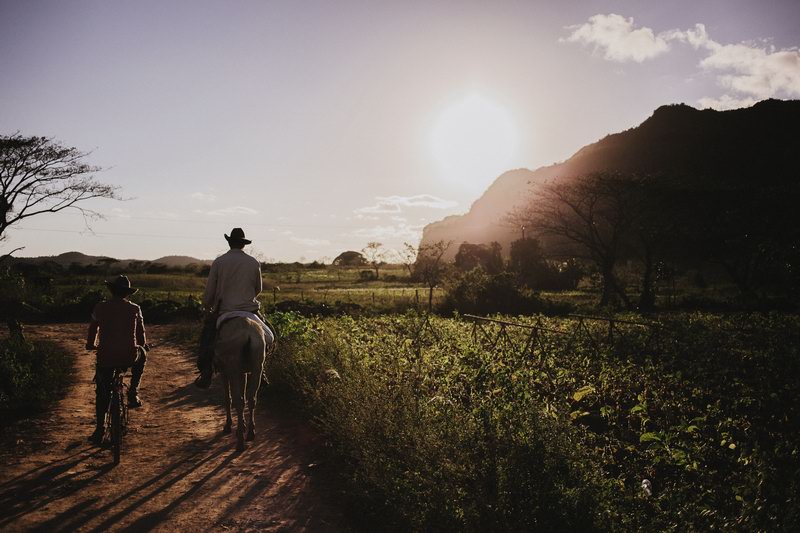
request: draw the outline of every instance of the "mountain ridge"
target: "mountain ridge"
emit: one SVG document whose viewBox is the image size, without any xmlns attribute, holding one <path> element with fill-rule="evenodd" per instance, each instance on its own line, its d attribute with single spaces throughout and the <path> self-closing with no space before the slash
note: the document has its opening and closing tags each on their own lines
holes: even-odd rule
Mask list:
<svg viewBox="0 0 800 533">
<path fill-rule="evenodd" d="M 800 101 L 771 99 L 759 102 L 748 108 L 723 111 L 707 109 L 699 110 L 685 104 L 670 104 L 659 107 L 639 125 L 604 137 L 579 149 L 568 160 L 532 170 L 518 169 L 502 173 L 471 206 L 468 212 L 462 215 L 453 215 L 424 226 L 421 246 L 442 240 L 455 242 L 446 255 L 451 260 L 461 242 L 482 243 L 499 242 L 506 253 L 511 242 L 521 236 L 523 229 L 511 226 L 503 219 L 509 212 L 529 201 L 531 189 L 547 181 L 567 179 L 592 172 L 609 171 L 693 177 L 699 184 L 716 187 L 749 182 L 762 187 L 797 179 L 797 148 L 800 144 Z"/>
<path fill-rule="evenodd" d="M 69 251 L 57 255 L 47 256 L 21 257 L 15 257 L 11 258 L 13 262 L 20 263 L 38 263 L 53 262 L 65 267 L 71 264 L 76 263 L 84 266 L 97 264 L 106 260 L 116 261 L 115 265 L 124 267 L 133 262 L 142 262 L 157 263 L 165 265 L 169 267 L 184 267 L 190 264 L 210 264 L 211 260 L 198 259 L 190 256 L 172 255 L 164 256 L 154 260 L 126 259 L 118 259 L 107 256 L 98 256 L 90 255 L 77 251 Z"/>
</svg>

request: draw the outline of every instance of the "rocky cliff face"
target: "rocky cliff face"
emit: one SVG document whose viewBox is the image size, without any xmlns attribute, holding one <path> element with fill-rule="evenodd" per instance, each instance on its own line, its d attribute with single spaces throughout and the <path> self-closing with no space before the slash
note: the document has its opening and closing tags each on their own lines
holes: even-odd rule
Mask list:
<svg viewBox="0 0 800 533">
<path fill-rule="evenodd" d="M 531 191 L 539 184 L 552 180 L 559 180 L 597 171 L 615 171 L 651 174 L 655 176 L 678 175 L 688 177 L 707 187 L 724 187 L 726 183 L 749 181 L 766 187 L 773 183 L 800 182 L 797 160 L 800 148 L 800 101 L 765 100 L 749 108 L 728 111 L 698 110 L 684 104 L 662 106 L 639 126 L 619 133 L 609 135 L 597 142 L 582 148 L 567 161 L 535 170 L 519 169 L 501 174 L 465 215 L 454 215 L 424 227 L 422 245 L 442 240 L 455 242 L 448 254 L 451 259 L 462 242 L 479 243 L 500 242 L 506 254 L 511 242 L 521 237 L 521 228 L 508 224 L 507 217 L 514 208 L 531 201 Z"/>
</svg>

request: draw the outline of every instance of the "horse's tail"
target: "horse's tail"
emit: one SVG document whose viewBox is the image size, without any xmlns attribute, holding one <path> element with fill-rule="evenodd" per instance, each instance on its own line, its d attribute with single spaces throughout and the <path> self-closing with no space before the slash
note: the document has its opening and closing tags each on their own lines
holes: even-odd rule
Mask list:
<svg viewBox="0 0 800 533">
<path fill-rule="evenodd" d="M 253 342 L 252 335 L 247 335 L 246 342 L 242 345 L 240 353 L 240 368 L 244 369 L 248 368 L 249 355 L 251 346 Z"/>
<path fill-rule="evenodd" d="M 224 366 L 226 358 L 234 358 L 233 365 L 238 366 L 238 370 L 245 372 L 261 372 L 255 367 L 263 362 L 263 357 L 258 357 L 258 352 L 265 347 L 265 341 L 263 331 L 258 323 L 248 318 L 234 318 L 223 325 L 217 340 L 217 354 L 228 354 L 219 356 Z"/>
<path fill-rule="evenodd" d="M 248 319 L 248 325 L 249 325 L 247 338 L 241 350 L 241 357 L 242 367 L 247 372 L 260 375 L 263 365 L 266 342 L 265 334 L 260 324 L 253 320 Z"/>
</svg>

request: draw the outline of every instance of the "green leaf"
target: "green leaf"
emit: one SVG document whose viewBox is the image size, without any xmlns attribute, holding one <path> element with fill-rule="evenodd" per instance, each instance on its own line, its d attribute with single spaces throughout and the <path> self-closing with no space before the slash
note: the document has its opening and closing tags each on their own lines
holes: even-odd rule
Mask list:
<svg viewBox="0 0 800 533">
<path fill-rule="evenodd" d="M 677 465 L 681 466 L 685 466 L 688 464 L 687 455 L 685 451 L 681 450 L 673 450 L 671 454 L 673 460 Z"/>
<path fill-rule="evenodd" d="M 579 388 L 573 395 L 573 399 L 576 401 L 579 401 L 596 390 L 594 387 L 590 385 Z"/>
<path fill-rule="evenodd" d="M 656 433 L 652 432 L 643 433 L 640 437 L 640 443 L 651 442 L 655 441 L 656 442 L 662 442 L 662 438 Z"/>
</svg>

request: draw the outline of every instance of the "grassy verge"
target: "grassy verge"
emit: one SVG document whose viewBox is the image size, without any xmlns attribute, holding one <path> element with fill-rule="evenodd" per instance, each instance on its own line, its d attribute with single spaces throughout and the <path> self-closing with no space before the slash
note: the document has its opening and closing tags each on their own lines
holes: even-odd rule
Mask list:
<svg viewBox="0 0 800 533">
<path fill-rule="evenodd" d="M 34 415 L 44 410 L 54 401 L 60 398 L 68 382 L 73 369 L 74 359 L 73 355 L 55 343 L 47 341 L 26 341 L 10 338 L 0 340 L 0 421 L 0 431 L 16 420 Z"/>
<path fill-rule="evenodd" d="M 800 521 L 800 384 L 800 361 L 797 317 L 770 315 L 739 317 L 687 314 L 671 317 L 657 347 L 650 347 L 650 333 L 633 329 L 623 342 L 597 345 L 606 332 L 598 325 L 593 337 L 546 336 L 531 355 L 523 355 L 509 345 L 488 346 L 472 338 L 470 325 L 460 320 L 433 318 L 433 329 L 415 337 L 419 324 L 414 316 L 309 319 L 288 315 L 280 316 L 283 341 L 269 369 L 274 386 L 295 397 L 329 440 L 331 456 L 358 524 L 365 529 L 432 531 L 536 530 L 547 531 L 617 531 L 794 530 Z M 550 329 L 571 329 L 569 319 L 541 318 Z M 650 484 L 650 495 L 641 487 L 645 478 Z"/>
</svg>

